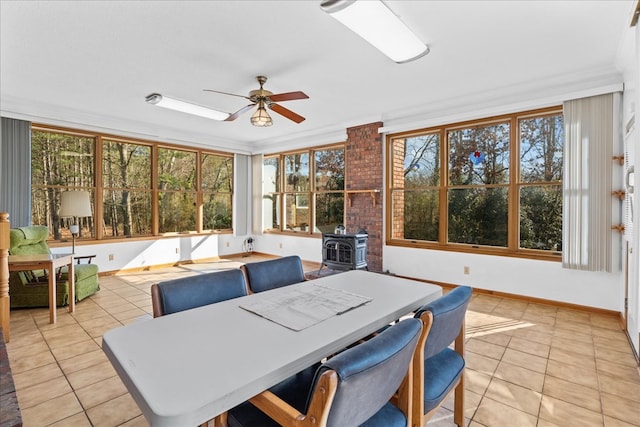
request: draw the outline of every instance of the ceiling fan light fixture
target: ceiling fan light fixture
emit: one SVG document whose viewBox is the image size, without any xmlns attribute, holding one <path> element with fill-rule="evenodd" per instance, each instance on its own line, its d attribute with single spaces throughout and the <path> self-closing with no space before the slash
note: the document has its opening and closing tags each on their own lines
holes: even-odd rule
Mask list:
<svg viewBox="0 0 640 427">
<path fill-rule="evenodd" d="M 272 119 L 267 112 L 264 105 L 264 102 L 260 101 L 258 108 L 254 113 L 251 118 L 251 124 L 258 127 L 267 127 L 273 125 Z"/>
<path fill-rule="evenodd" d="M 228 118 L 230 114 L 191 103 L 168 97 L 162 95 L 157 93 L 154 93 L 147 96 L 145 99 L 147 103 L 161 107 L 181 112 L 220 121 L 223 121 Z"/>
<path fill-rule="evenodd" d="M 321 9 L 363 38 L 391 59 L 397 63 L 405 63 L 419 58 L 429 53 L 429 47 L 416 36 L 386 4 L 379 0 L 326 0 L 321 3 Z"/>
</svg>

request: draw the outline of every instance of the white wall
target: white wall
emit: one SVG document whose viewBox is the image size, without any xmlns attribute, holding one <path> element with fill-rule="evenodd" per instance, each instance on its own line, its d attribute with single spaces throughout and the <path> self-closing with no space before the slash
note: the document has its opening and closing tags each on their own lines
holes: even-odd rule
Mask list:
<svg viewBox="0 0 640 427">
<path fill-rule="evenodd" d="M 528 259 L 409 248 L 390 246 L 384 246 L 383 251 L 384 270 L 397 274 L 427 280 L 470 286 L 481 289 L 490 290 L 617 311 L 622 311 L 622 273 L 598 273 L 564 269 L 560 262 L 532 260 Z M 464 274 L 464 266 L 469 267 L 469 275 Z"/>
<path fill-rule="evenodd" d="M 544 261 L 507 257 L 494 256 L 390 246 L 383 246 L 383 269 L 392 273 L 424 280 L 469 285 L 476 288 L 563 302 L 621 312 L 623 308 L 623 272 L 612 273 L 590 272 L 563 269 L 560 262 Z M 255 238 L 254 247 L 256 251 L 278 255 L 296 254 L 309 261 L 322 262 L 322 239 L 274 234 L 266 234 Z M 469 275 L 464 274 L 464 266 L 469 267 Z"/>
<path fill-rule="evenodd" d="M 640 353 L 640 23 L 633 28 L 630 28 L 621 46 L 621 51 L 618 55 L 620 62 L 617 66 L 623 70 L 625 90 L 623 98 L 622 123 L 625 142 L 629 144 L 633 155 L 628 161 L 636 167 L 635 179 L 633 229 L 633 233 L 626 233 L 626 239 L 629 243 L 628 264 L 628 320 L 627 325 L 628 333 L 637 354 Z M 634 118 L 635 124 L 627 134 L 626 125 Z"/>
<path fill-rule="evenodd" d="M 97 255 L 92 262 L 98 264 L 101 272 L 116 272 L 120 270 L 137 269 L 156 265 L 171 264 L 183 261 L 208 259 L 231 254 L 238 254 L 244 251 L 243 244 L 246 237 L 235 237 L 229 234 L 213 234 L 209 235 L 165 237 L 157 240 L 129 240 L 114 242 L 102 242 L 98 244 L 76 244 L 76 255 Z M 55 253 L 71 253 L 71 246 L 59 246 L 51 249 Z"/>
<path fill-rule="evenodd" d="M 318 263 L 322 261 L 322 239 L 318 237 L 309 237 L 295 236 L 280 234 L 265 234 L 258 236 L 254 236 L 254 249 L 258 252 L 272 254 L 281 256 L 290 255 L 298 255 L 304 260 Z"/>
</svg>

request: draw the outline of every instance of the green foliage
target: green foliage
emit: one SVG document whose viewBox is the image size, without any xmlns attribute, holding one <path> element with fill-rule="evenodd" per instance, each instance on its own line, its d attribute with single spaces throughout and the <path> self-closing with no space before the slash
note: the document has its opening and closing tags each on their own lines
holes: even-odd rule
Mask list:
<svg viewBox="0 0 640 427">
<path fill-rule="evenodd" d="M 562 246 L 562 191 L 561 187 L 564 134 L 562 114 L 554 113 L 519 119 L 519 144 L 512 147 L 513 138 L 509 120 L 474 126 L 441 130 L 447 134 L 448 160 L 445 171 L 449 182 L 440 183 L 440 130 L 420 135 L 392 140 L 392 221 L 403 226 L 403 236 L 394 234 L 394 238 L 438 242 L 439 230 L 443 223 L 439 221 L 439 191 L 447 191 L 447 242 L 502 247 L 508 247 L 510 231 L 519 233 L 520 248 L 560 251 Z M 520 213 L 520 226 L 518 230 L 509 230 L 509 212 Z M 509 191 L 520 191 L 519 206 L 509 208 Z M 520 163 L 514 166 L 510 164 L 511 153 L 517 146 L 520 151 Z M 511 182 L 511 170 L 517 167 L 520 182 Z M 475 162 L 470 158 L 477 151 L 483 161 Z M 399 174 L 400 158 L 402 158 L 402 180 Z"/>
<path fill-rule="evenodd" d="M 439 219 L 438 190 L 426 190 L 424 191 L 404 191 L 404 238 L 411 240 L 438 241 Z"/>
<path fill-rule="evenodd" d="M 538 186 L 526 187 L 521 190 L 520 215 L 520 247 L 524 248 L 555 251 L 562 251 L 562 187 L 557 186 Z"/>
<path fill-rule="evenodd" d="M 153 234 L 152 217 L 154 210 L 152 206 L 152 144 L 117 141 L 103 137 L 99 146 L 96 137 L 71 134 L 63 132 L 34 129 L 32 133 L 32 221 L 36 224 L 48 224 L 54 239 L 60 239 L 68 230 L 68 220 L 58 218 L 60 191 L 82 189 L 91 191 L 94 197 L 101 196 L 103 233 L 109 237 L 125 237 Z M 196 231 L 197 200 L 196 151 L 170 149 L 159 146 L 157 164 L 159 199 L 158 210 L 159 233 Z M 233 157 L 202 153 L 202 171 L 203 199 L 223 194 L 221 200 L 203 207 L 206 216 L 202 222 L 211 224 L 210 229 L 231 229 L 231 206 L 233 171 Z M 95 147 L 101 147 L 102 192 L 95 192 Z M 94 233 L 93 217 L 81 220 L 81 235 L 87 236 Z"/>
<path fill-rule="evenodd" d="M 315 152 L 315 160 L 316 190 L 321 191 L 340 190 L 344 190 L 345 178 L 344 167 L 344 148 L 338 149 L 320 150 Z"/>
</svg>

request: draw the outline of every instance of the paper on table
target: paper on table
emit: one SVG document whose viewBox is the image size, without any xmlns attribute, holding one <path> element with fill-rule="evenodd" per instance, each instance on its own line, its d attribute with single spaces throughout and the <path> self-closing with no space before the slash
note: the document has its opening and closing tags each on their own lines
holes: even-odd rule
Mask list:
<svg viewBox="0 0 640 427">
<path fill-rule="evenodd" d="M 372 298 L 322 286 L 310 284 L 293 288 L 288 292 L 280 293 L 271 297 L 245 302 L 240 307 L 265 318 L 295 331 L 299 331 L 334 316 L 338 315 L 369 302 Z"/>
</svg>

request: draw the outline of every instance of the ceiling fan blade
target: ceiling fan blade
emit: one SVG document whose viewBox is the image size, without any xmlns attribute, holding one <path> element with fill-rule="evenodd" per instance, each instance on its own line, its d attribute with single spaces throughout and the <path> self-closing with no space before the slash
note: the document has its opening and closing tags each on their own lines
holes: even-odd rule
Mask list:
<svg viewBox="0 0 640 427">
<path fill-rule="evenodd" d="M 305 118 L 290 110 L 278 104 L 272 103 L 269 104 L 269 108 L 279 114 L 297 123 L 300 123 L 305 120 Z"/>
<path fill-rule="evenodd" d="M 274 102 L 278 102 L 285 101 L 301 99 L 307 99 L 309 98 L 305 93 L 300 91 L 295 91 L 297 92 L 291 92 L 278 94 L 274 94 L 269 96 L 269 99 Z"/>
<path fill-rule="evenodd" d="M 242 114 L 250 109 L 256 105 L 257 104 L 251 104 L 244 107 L 232 114 L 226 119 L 223 121 L 232 121 L 239 117 Z"/>
<path fill-rule="evenodd" d="M 203 89 L 203 91 L 207 91 L 210 92 L 223 94 L 233 96 L 241 97 L 246 99 L 250 99 L 249 97 L 242 95 L 235 94 L 231 93 L 214 90 L 207 89 Z"/>
</svg>

